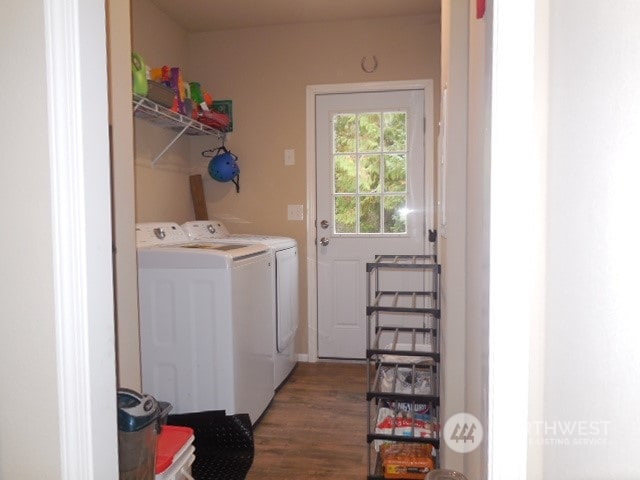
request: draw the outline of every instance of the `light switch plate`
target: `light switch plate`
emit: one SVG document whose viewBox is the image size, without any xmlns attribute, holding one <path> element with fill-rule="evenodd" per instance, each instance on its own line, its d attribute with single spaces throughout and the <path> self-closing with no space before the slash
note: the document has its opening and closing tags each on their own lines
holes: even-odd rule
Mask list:
<svg viewBox="0 0 640 480">
<path fill-rule="evenodd" d="M 303 205 L 288 205 L 287 208 L 287 216 L 288 220 L 292 220 L 301 221 L 304 219 L 303 210 Z"/>
<path fill-rule="evenodd" d="M 285 149 L 284 152 L 284 165 L 287 166 L 291 166 L 295 164 L 295 150 L 293 149 Z"/>
</svg>

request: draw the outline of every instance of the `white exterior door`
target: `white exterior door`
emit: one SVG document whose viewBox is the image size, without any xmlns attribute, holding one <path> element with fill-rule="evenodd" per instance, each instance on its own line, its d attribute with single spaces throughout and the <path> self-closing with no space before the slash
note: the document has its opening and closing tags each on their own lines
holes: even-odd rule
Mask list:
<svg viewBox="0 0 640 480">
<path fill-rule="evenodd" d="M 377 254 L 425 254 L 425 110 L 424 89 L 316 95 L 316 199 L 317 219 L 316 223 L 318 306 L 318 357 L 364 359 L 366 342 L 366 264 Z"/>
</svg>

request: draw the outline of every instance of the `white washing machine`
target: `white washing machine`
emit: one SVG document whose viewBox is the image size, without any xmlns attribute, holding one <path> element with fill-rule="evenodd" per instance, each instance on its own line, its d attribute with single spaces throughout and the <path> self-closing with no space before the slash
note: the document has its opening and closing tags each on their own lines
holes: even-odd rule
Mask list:
<svg viewBox="0 0 640 480">
<path fill-rule="evenodd" d="M 143 391 L 172 404 L 174 413 L 183 413 L 224 409 L 229 414 L 248 413 L 254 424 L 273 398 L 273 350 L 269 341 L 276 341 L 271 321 L 275 313 L 275 301 L 273 297 L 275 270 L 275 255 L 269 247 L 259 244 L 236 245 L 192 242 L 177 223 L 145 223 L 137 225 L 140 323 Z"/>
<path fill-rule="evenodd" d="M 299 321 L 299 266 L 297 246 L 295 239 L 287 237 L 240 234 L 230 234 L 222 222 L 217 220 L 187 222 L 181 226 L 192 241 L 201 242 L 221 242 L 233 244 L 245 244 L 260 243 L 268 245 L 275 253 L 276 262 L 275 281 L 276 314 L 273 323 L 275 331 L 275 340 L 273 344 L 274 360 L 274 389 L 279 388 L 289 375 L 297 363 L 297 357 L 295 351 L 295 339 Z"/>
</svg>

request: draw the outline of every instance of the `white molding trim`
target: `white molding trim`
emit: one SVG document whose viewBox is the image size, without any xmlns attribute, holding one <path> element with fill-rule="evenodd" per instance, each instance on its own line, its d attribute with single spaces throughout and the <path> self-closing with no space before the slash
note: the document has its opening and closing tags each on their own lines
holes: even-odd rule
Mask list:
<svg viewBox="0 0 640 480">
<path fill-rule="evenodd" d="M 78 53 L 78 5 L 68 1 L 45 0 L 45 26 L 47 41 L 47 83 L 48 87 L 49 137 L 51 164 L 52 229 L 55 296 L 56 348 L 57 356 L 61 475 L 62 479 L 94 478 L 91 421 L 91 396 L 88 365 L 89 336 L 85 320 L 87 316 L 86 279 L 87 260 L 85 237 L 85 200 L 83 184 L 81 105 L 77 97 L 79 64 Z"/>
<path fill-rule="evenodd" d="M 368 92 L 402 90 L 424 90 L 426 123 L 425 128 L 431 135 L 425 135 L 425 162 L 432 168 L 425 168 L 425 181 L 429 180 L 433 181 L 434 143 L 433 132 L 434 125 L 433 102 L 434 96 L 432 79 L 419 79 L 421 80 L 333 84 L 309 85 L 306 89 L 306 186 L 307 196 L 306 200 L 307 264 L 307 313 L 308 335 L 308 362 L 318 362 L 318 351 L 317 332 L 318 328 L 317 305 L 317 260 L 315 239 L 316 235 L 316 160 L 315 155 L 316 149 L 315 100 L 317 95 L 327 94 Z M 435 225 L 433 192 L 425 193 L 429 211 L 425 213 L 427 217 L 427 225 Z M 432 109 L 426 109 L 430 104 Z"/>
<path fill-rule="evenodd" d="M 306 93 L 306 144 L 307 148 L 306 155 L 306 188 L 307 196 L 306 200 L 307 264 L 307 312 L 308 362 L 318 362 L 317 345 L 317 258 L 315 241 L 316 233 L 316 166 L 315 153 L 316 149 L 315 134 L 315 98 L 322 90 L 322 86 L 307 86 Z"/>
<path fill-rule="evenodd" d="M 106 26 L 104 1 L 79 2 L 75 0 L 44 0 L 44 25 L 46 48 L 47 107 L 51 172 L 52 252 L 54 287 L 60 457 L 60 478 L 64 480 L 116 478 L 118 469 L 115 405 L 115 360 L 113 330 L 113 312 L 107 307 L 113 303 L 110 250 L 108 116 L 106 77 L 106 31 L 99 29 Z M 94 89 L 97 93 L 91 97 L 83 94 Z M 102 78 L 104 85 L 94 78 Z"/>
<path fill-rule="evenodd" d="M 530 403 L 529 383 L 536 360 L 530 354 L 532 326 L 537 324 L 544 315 L 543 283 L 544 279 L 544 218 L 546 207 L 544 193 L 540 187 L 543 177 L 542 170 L 545 159 L 535 154 L 540 138 L 534 120 L 537 107 L 535 91 L 536 0 L 525 0 L 520 2 L 496 1 L 487 13 L 492 19 L 492 89 L 490 131 L 491 148 L 489 327 L 489 361 L 487 450 L 488 479 L 526 480 L 528 476 L 528 452 L 540 450 L 528 442 L 528 427 Z M 513 161 L 514 150 L 518 152 L 518 162 Z"/>
</svg>

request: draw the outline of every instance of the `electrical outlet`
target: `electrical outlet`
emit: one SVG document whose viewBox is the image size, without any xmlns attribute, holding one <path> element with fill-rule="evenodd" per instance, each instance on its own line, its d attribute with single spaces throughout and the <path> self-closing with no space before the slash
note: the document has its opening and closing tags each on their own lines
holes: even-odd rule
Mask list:
<svg viewBox="0 0 640 480">
<path fill-rule="evenodd" d="M 287 216 L 288 220 L 292 220 L 301 221 L 304 219 L 303 210 L 303 205 L 288 205 L 287 208 Z"/>
</svg>

